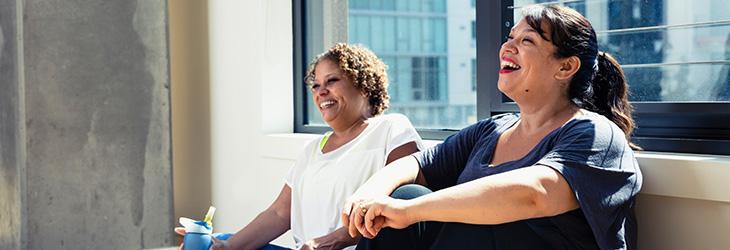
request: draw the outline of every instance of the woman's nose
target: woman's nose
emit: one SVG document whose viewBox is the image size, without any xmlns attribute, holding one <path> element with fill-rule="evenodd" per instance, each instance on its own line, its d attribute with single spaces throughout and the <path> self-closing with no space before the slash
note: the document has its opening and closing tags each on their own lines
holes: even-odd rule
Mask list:
<svg viewBox="0 0 730 250">
<path fill-rule="evenodd" d="M 509 52 L 513 54 L 516 54 L 517 52 L 516 48 L 514 45 L 514 41 L 515 40 L 511 39 L 503 43 L 501 47 L 502 52 Z"/>
<path fill-rule="evenodd" d="M 329 92 L 328 88 L 324 85 L 320 85 L 315 91 L 315 94 L 320 96 L 328 94 Z"/>
</svg>

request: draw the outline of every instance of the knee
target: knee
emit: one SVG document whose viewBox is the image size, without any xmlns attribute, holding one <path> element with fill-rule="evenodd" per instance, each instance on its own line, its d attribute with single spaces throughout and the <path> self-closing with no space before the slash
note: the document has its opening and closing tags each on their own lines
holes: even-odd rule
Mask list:
<svg viewBox="0 0 730 250">
<path fill-rule="evenodd" d="M 399 187 L 389 195 L 393 198 L 406 200 L 415 198 L 432 192 L 431 190 L 423 186 L 415 184 L 408 184 Z"/>
</svg>

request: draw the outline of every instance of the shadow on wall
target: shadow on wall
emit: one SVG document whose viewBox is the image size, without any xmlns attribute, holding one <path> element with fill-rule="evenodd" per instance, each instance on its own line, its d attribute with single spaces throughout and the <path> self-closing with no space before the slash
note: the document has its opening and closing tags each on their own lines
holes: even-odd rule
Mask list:
<svg viewBox="0 0 730 250">
<path fill-rule="evenodd" d="M 208 40 L 208 1 L 168 1 L 170 40 L 169 38 L 171 75 L 173 165 L 174 221 L 180 216 L 201 219 L 211 203 L 210 108 L 209 67 Z M 176 236 L 175 241 L 177 245 L 181 242 L 182 238 Z"/>
</svg>

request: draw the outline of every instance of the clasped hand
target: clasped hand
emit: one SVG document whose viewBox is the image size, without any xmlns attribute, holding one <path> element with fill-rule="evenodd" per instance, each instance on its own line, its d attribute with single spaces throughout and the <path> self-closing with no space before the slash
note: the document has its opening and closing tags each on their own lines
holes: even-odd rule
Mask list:
<svg viewBox="0 0 730 250">
<path fill-rule="evenodd" d="M 409 201 L 396 199 L 384 195 L 371 198 L 352 196 L 344 205 L 341 217 L 344 227 L 348 228 L 348 233 L 354 238 L 358 233 L 367 238 L 372 239 L 384 228 L 389 227 L 397 229 L 402 229 L 416 222 L 411 219 L 408 214 Z"/>
</svg>

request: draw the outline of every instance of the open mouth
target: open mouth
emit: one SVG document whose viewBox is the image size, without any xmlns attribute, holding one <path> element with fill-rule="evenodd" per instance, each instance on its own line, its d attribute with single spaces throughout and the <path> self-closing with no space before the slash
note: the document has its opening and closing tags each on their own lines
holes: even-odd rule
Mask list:
<svg viewBox="0 0 730 250">
<path fill-rule="evenodd" d="M 508 73 L 521 69 L 521 66 L 515 63 L 508 59 L 507 59 L 500 61 L 500 73 Z"/>
<path fill-rule="evenodd" d="M 328 100 L 320 102 L 319 107 L 321 109 L 326 109 L 331 107 L 337 103 L 333 100 Z"/>
</svg>

